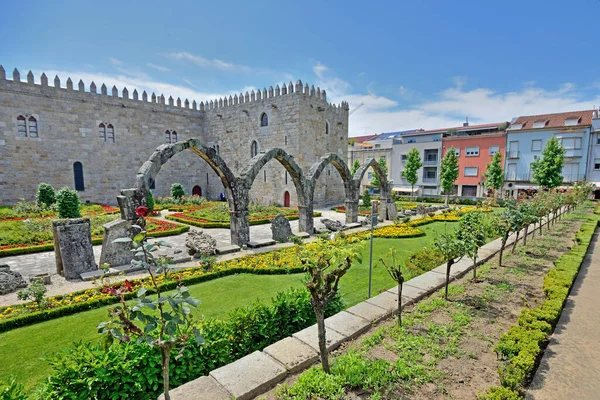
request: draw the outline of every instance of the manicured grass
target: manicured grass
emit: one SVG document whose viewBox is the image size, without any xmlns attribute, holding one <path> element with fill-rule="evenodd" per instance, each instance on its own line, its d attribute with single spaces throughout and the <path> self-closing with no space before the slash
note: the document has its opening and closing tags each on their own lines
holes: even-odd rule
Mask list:
<svg viewBox="0 0 600 400">
<path fill-rule="evenodd" d="M 45 354 L 57 352 L 77 341 L 91 341 L 99 338 L 95 328 L 99 323 L 107 319 L 108 306 L 13 330 L 0 334 L 0 352 L 2 359 L 12 361 L 0 363 L 0 378 L 13 375 L 29 389 L 33 387 L 49 374 L 50 369 L 46 362 L 39 359 Z M 263 275 L 241 274 L 221 278 L 191 286 L 190 293 L 201 300 L 200 312 L 207 317 L 225 317 L 228 312 L 237 307 L 243 306 L 254 300 L 268 301 L 277 293 L 292 287 L 303 287 L 304 274 L 278 275 Z M 395 247 L 400 256 L 406 257 L 424 247 L 431 246 L 435 237 L 435 231 L 454 228 L 455 224 L 440 222 L 436 222 L 420 227 L 427 235 L 419 238 L 394 239 L 375 238 L 373 242 L 373 265 L 372 296 L 395 285 L 383 266 L 377 266 L 378 260 L 386 254 L 391 247 Z M 363 241 L 362 262 L 354 264 L 341 282 L 340 291 L 348 307 L 367 299 L 369 261 L 369 241 Z"/>
</svg>

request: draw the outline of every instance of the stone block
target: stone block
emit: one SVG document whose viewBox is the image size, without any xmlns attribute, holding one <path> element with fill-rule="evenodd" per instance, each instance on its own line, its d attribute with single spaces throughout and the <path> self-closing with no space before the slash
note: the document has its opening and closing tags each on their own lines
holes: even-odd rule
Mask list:
<svg viewBox="0 0 600 400">
<path fill-rule="evenodd" d="M 7 294 L 17 290 L 19 288 L 23 288 L 27 287 L 27 284 L 19 272 L 14 271 L 10 271 L 10 267 L 6 264 L 2 263 L 4 264 L 0 264 L 0 295 Z"/>
<path fill-rule="evenodd" d="M 307 232 L 299 232 L 294 235 L 300 238 L 305 239 L 310 238 L 310 234 Z"/>
<path fill-rule="evenodd" d="M 403 306 L 412 304 L 418 301 L 428 294 L 422 289 L 416 287 L 403 284 L 402 292 L 403 302 Z M 398 292 L 398 286 L 394 286 L 394 287 L 387 291 L 397 297 Z"/>
<path fill-rule="evenodd" d="M 445 275 L 432 271 L 425 273 L 408 281 L 403 285 L 414 287 L 423 290 L 427 295 L 435 291 L 444 286 L 445 282 Z"/>
<path fill-rule="evenodd" d="M 367 303 L 375 305 L 386 310 L 388 316 L 397 310 L 398 306 L 397 301 L 397 295 L 394 295 L 388 292 L 383 292 L 376 296 L 370 298 L 366 300 Z"/>
<path fill-rule="evenodd" d="M 272 232 L 272 239 L 277 242 L 284 243 L 289 241 L 289 237 L 293 235 L 290 223 L 288 219 L 281 213 L 278 213 L 275 218 L 271 222 L 270 228 Z"/>
<path fill-rule="evenodd" d="M 119 219 L 103 225 L 104 231 L 100 261 L 100 265 L 108 264 L 112 267 L 125 265 L 129 265 L 133 258 L 133 252 L 130 251 L 131 247 L 131 243 L 113 243 L 113 241 L 119 238 L 132 237 L 132 222 L 122 219 Z"/>
<path fill-rule="evenodd" d="M 228 245 L 230 246 L 225 246 L 217 247 L 215 251 L 216 251 L 217 254 L 227 254 L 241 251 L 240 246 L 234 245 Z"/>
<path fill-rule="evenodd" d="M 29 275 L 29 281 L 32 282 L 33 282 L 37 280 L 43 281 L 41 282 L 45 284 L 43 285 L 48 285 L 52 284 L 51 276 L 49 274 L 45 273 L 41 274 L 33 275 Z"/>
<path fill-rule="evenodd" d="M 217 382 L 213 377 L 202 376 L 176 388 L 169 391 L 170 397 L 174 400 L 231 400 L 232 396 L 221 386 Z M 160 400 L 164 400 L 164 393 L 157 399 Z"/>
<path fill-rule="evenodd" d="M 266 354 L 259 351 L 256 351 L 234 362 L 217 369 L 210 372 L 210 375 L 232 395 L 238 400 L 243 400 L 250 399 L 268 390 L 283 379 L 287 374 L 287 370 L 282 365 Z"/>
<path fill-rule="evenodd" d="M 287 337 L 265 348 L 263 352 L 267 354 L 285 366 L 289 373 L 294 373 L 305 369 L 320 358 L 316 350 L 307 344 L 294 337 Z"/>
<path fill-rule="evenodd" d="M 274 245 L 277 243 L 273 240 L 269 239 L 258 239 L 260 240 L 249 241 L 246 245 L 250 248 L 256 248 L 270 246 Z"/>
<path fill-rule="evenodd" d="M 318 352 L 319 350 L 318 341 L 318 337 L 317 324 L 311 326 L 293 334 L 292 336 L 298 339 L 307 344 Z M 338 347 L 346 338 L 345 336 L 338 332 L 333 329 L 326 327 L 326 344 L 328 351 L 330 351 Z"/>
<path fill-rule="evenodd" d="M 466 273 L 470 269 L 472 265 L 472 260 L 468 258 L 463 257 L 460 261 L 456 263 L 451 266 L 450 275 L 450 279 L 451 281 L 460 277 Z M 446 263 L 437 267 L 431 271 L 441 274 L 445 277 L 446 271 Z"/>
<path fill-rule="evenodd" d="M 56 220 L 52 221 L 55 251 L 57 263 L 57 272 L 67 279 L 80 279 L 80 274 L 86 272 L 94 271 L 98 269 L 94 257 L 92 244 L 90 222 L 88 218 L 80 218 L 78 219 L 72 219 Z"/>
<path fill-rule="evenodd" d="M 357 222 L 355 223 L 349 223 L 344 226 L 344 230 L 348 230 L 362 227 L 362 224 Z"/>
<path fill-rule="evenodd" d="M 386 309 L 380 307 L 376 305 L 369 303 L 365 301 L 355 305 L 347 309 L 346 311 L 352 314 L 356 315 L 369 321 L 375 323 L 389 316 L 390 312 Z"/>
<path fill-rule="evenodd" d="M 326 319 L 325 324 L 326 328 L 332 329 L 342 334 L 348 338 L 354 338 L 367 330 L 371 327 L 371 322 L 368 320 L 345 311 L 342 311 Z"/>
</svg>

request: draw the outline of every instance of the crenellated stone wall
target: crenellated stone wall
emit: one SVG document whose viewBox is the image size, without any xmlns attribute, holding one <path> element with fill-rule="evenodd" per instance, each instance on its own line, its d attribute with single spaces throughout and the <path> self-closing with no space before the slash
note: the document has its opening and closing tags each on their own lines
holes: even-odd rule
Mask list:
<svg viewBox="0 0 600 400">
<path fill-rule="evenodd" d="M 195 136 L 216 149 L 234 173 L 239 174 L 250 161 L 252 140 L 257 142 L 259 152 L 276 147 L 286 150 L 305 172 L 325 153 L 332 152 L 346 159 L 348 124 L 348 107 L 346 102 L 338 106 L 327 103 L 326 93 L 299 82 L 215 100 L 206 103 L 172 98 L 125 88 L 121 91 L 91 82 L 88 88 L 81 80 L 74 86 L 70 79 L 62 83 L 56 76 L 51 85 L 43 74 L 39 84 L 34 83 L 33 74 L 29 73 L 26 82 L 21 81 L 20 74 L 15 70 L 11 80 L 6 78 L 6 72 L 0 66 L 0 204 L 11 204 L 22 198 L 33 200 L 38 183 L 45 181 L 57 188 L 65 186 L 74 187 L 73 163 L 81 162 L 83 166 L 85 190 L 79 192 L 82 201 L 114 204 L 121 189 L 133 186 L 136 171 L 158 146 L 166 142 L 165 131 L 176 131 L 178 142 Z M 216 200 L 223 189 L 219 178 L 201 158 L 191 152 L 183 152 L 169 161 L 156 177 L 154 192 L 156 196 L 168 195 L 171 183 L 182 183 L 187 194 L 191 194 L 193 186 L 200 186 L 203 196 Z M 273 159 L 255 179 L 249 198 L 258 202 L 284 204 L 285 191 L 289 192 L 292 207 L 297 205 L 296 191 L 292 179 L 278 162 Z M 344 193 L 341 179 L 334 167 L 327 167 L 317 182 L 314 203 L 318 206 L 344 202 Z M 37 137 L 19 135 L 18 116 L 35 118 L 37 125 Z M 101 137 L 98 128 L 101 123 L 114 126 L 114 143 Z M 265 112 L 268 118 L 268 126 L 261 127 L 261 116 Z"/>
</svg>

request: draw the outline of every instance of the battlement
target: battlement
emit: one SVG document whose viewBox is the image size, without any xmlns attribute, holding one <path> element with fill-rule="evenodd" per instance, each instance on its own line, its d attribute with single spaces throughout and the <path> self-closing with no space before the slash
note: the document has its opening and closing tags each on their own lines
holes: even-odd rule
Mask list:
<svg viewBox="0 0 600 400">
<path fill-rule="evenodd" d="M 80 79 L 75 89 L 72 79 L 68 77 L 66 81 L 66 87 L 61 86 L 61 79 L 56 75 L 53 81 L 53 86 L 49 85 L 48 78 L 44 72 L 40 78 L 40 84 L 36 84 L 32 71 L 28 72 L 25 82 L 21 80 L 20 73 L 16 67 L 13 71 L 13 77 L 12 81 L 6 78 L 6 71 L 0 64 L 0 87 L 6 87 L 12 84 L 18 84 L 27 88 L 41 88 L 47 96 L 49 90 L 55 89 L 57 93 L 70 92 L 85 96 L 106 96 L 106 100 L 113 99 L 128 101 L 133 107 L 136 101 L 140 104 L 152 104 L 161 105 L 170 110 L 184 110 L 200 112 L 216 109 L 226 108 L 238 105 L 261 101 L 282 96 L 299 95 L 311 97 L 323 103 L 324 106 L 335 112 L 347 112 L 349 107 L 347 102 L 342 102 L 338 105 L 327 102 L 326 91 L 307 84 L 303 84 L 301 80 L 297 81 L 295 85 L 290 81 L 288 85 L 284 83 L 280 86 L 259 89 L 237 95 L 206 101 L 199 101 L 186 99 L 182 101 L 179 97 L 175 99 L 170 95 L 167 100 L 163 93 L 159 96 L 154 92 L 149 96 L 145 90 L 140 94 L 136 88 L 131 94 L 125 86 L 120 92 L 116 86 L 112 87 L 109 94 L 108 87 L 102 82 L 99 94 L 96 83 L 92 81 L 87 90 L 84 82 Z"/>
</svg>

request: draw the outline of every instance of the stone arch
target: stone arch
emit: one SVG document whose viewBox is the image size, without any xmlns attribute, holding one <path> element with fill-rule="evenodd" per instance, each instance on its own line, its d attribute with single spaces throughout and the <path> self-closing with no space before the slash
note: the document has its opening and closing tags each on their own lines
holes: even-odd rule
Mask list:
<svg viewBox="0 0 600 400">
<path fill-rule="evenodd" d="M 360 184 L 367 170 L 371 167 L 377 175 L 379 179 L 380 184 L 381 198 L 390 198 L 390 193 L 389 183 L 387 179 L 387 176 L 378 163 L 374 158 L 368 158 L 365 162 L 355 173 L 353 179 L 357 194 L 360 194 Z"/>
</svg>

